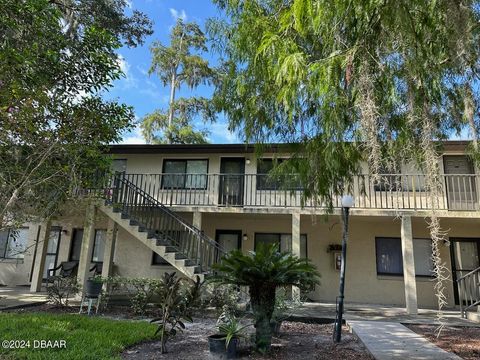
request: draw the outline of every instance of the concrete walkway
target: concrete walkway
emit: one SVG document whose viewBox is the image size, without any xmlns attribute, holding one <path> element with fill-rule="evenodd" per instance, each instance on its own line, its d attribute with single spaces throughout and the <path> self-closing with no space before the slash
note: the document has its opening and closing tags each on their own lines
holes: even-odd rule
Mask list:
<svg viewBox="0 0 480 360">
<path fill-rule="evenodd" d="M 372 356 L 377 360 L 400 359 L 429 360 L 462 360 L 457 355 L 447 352 L 433 344 L 420 335 L 412 331 L 399 323 L 376 321 L 347 321 L 353 332 L 363 343 Z"/>
<path fill-rule="evenodd" d="M 0 311 L 6 309 L 26 306 L 30 306 L 45 303 L 47 299 L 47 295 L 45 292 L 33 293 L 30 292 L 30 288 L 25 286 L 18 286 L 14 287 L 0 287 Z"/>
<path fill-rule="evenodd" d="M 433 309 L 418 309 L 418 315 L 407 315 L 404 307 L 368 304 L 347 303 L 345 308 L 344 317 L 346 321 L 352 320 L 367 321 L 379 321 L 409 324 L 418 324 L 439 325 L 437 317 L 437 310 Z M 329 319 L 334 320 L 336 312 L 334 303 L 322 303 L 316 302 L 314 303 L 306 303 L 301 307 L 295 310 L 290 314 L 294 317 L 308 321 L 314 319 L 318 319 L 322 320 Z M 443 324 L 449 326 L 474 327 L 480 327 L 480 323 L 464 319 L 460 316 L 460 310 L 454 309 L 444 311 L 444 315 Z"/>
</svg>

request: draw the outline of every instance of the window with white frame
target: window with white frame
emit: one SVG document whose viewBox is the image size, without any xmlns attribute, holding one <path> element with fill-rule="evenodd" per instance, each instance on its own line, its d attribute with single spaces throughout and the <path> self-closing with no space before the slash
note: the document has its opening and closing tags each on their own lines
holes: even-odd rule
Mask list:
<svg viewBox="0 0 480 360">
<path fill-rule="evenodd" d="M 167 189 L 206 189 L 207 187 L 208 160 L 196 160 L 190 159 L 172 160 L 164 159 L 163 171 L 162 188 Z"/>
<path fill-rule="evenodd" d="M 403 275 L 403 260 L 401 242 L 400 238 L 377 237 L 375 240 L 376 242 L 376 255 L 377 275 Z M 432 252 L 432 245 L 430 239 L 413 239 L 414 264 L 416 276 L 432 276 L 433 269 Z"/>
<path fill-rule="evenodd" d="M 0 231 L 0 258 L 11 259 L 23 259 L 26 249 L 28 238 L 28 228 L 21 228 L 19 229 L 9 229 Z"/>
</svg>

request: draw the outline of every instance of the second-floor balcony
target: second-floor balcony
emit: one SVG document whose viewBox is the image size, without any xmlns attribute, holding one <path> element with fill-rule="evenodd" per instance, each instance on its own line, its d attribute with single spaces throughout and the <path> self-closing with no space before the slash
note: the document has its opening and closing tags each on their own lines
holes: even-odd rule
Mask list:
<svg viewBox="0 0 480 360">
<path fill-rule="evenodd" d="M 117 175 L 132 183 L 166 206 L 181 207 L 232 207 L 255 208 L 325 208 L 329 205 L 304 198 L 303 189 L 296 175 L 286 175 L 280 179 L 264 174 L 133 174 L 117 173 Z M 354 208 L 363 209 L 418 210 L 427 210 L 432 208 L 432 203 L 425 189 L 425 175 L 413 174 L 382 174 L 376 179 L 370 175 L 358 175 L 353 177 L 349 191 L 355 200 Z M 434 200 L 436 210 L 475 211 L 480 208 L 478 197 L 479 175 L 471 174 L 441 175 L 442 187 L 442 194 Z M 341 208 L 341 195 L 333 197 L 333 208 Z"/>
</svg>

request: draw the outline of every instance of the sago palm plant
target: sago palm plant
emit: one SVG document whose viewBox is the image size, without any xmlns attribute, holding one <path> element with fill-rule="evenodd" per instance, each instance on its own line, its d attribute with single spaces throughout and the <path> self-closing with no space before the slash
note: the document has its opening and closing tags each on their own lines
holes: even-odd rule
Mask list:
<svg viewBox="0 0 480 360">
<path fill-rule="evenodd" d="M 216 273 L 211 277 L 210 281 L 226 284 L 232 284 L 240 286 L 248 286 L 250 295 L 256 330 L 256 349 L 263 353 L 268 352 L 271 345 L 272 332 L 270 324 L 275 306 L 276 288 L 290 285 L 306 289 L 311 288 L 319 282 L 319 274 L 313 264 L 307 259 L 300 259 L 289 252 L 278 252 L 278 245 L 260 245 L 257 250 L 244 254 L 239 250 L 232 251 L 223 257 L 220 263 L 214 266 Z"/>
</svg>

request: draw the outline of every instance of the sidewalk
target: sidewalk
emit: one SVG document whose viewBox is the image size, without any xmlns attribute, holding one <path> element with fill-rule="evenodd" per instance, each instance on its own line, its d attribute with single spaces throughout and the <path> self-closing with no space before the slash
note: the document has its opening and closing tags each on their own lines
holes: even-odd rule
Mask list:
<svg viewBox="0 0 480 360">
<path fill-rule="evenodd" d="M 5 309 L 19 307 L 36 305 L 37 304 L 45 303 L 47 296 L 45 292 L 33 293 L 30 292 L 30 288 L 25 286 L 18 286 L 14 287 L 0 287 L 0 311 Z"/>
<path fill-rule="evenodd" d="M 360 304 L 347 302 L 345 305 L 344 319 L 347 321 L 351 320 L 366 321 L 375 321 L 392 322 L 406 324 L 423 324 L 434 325 L 438 324 L 437 315 L 437 310 L 433 309 L 419 309 L 417 315 L 407 315 L 404 307 L 370 304 Z M 329 319 L 333 322 L 335 318 L 336 312 L 334 303 L 310 302 L 312 303 L 306 303 L 301 307 L 292 311 L 291 315 L 299 319 L 309 320 L 314 319 L 322 320 Z M 443 320 L 444 324 L 449 326 L 472 327 L 480 327 L 480 323 L 462 318 L 458 309 L 448 309 L 443 311 L 444 318 Z"/>
<path fill-rule="evenodd" d="M 352 331 L 363 343 L 372 356 L 377 360 L 400 359 L 435 360 L 462 360 L 457 355 L 447 352 L 433 344 L 420 335 L 417 334 L 399 323 L 376 321 L 361 321 L 351 320 L 346 322 L 351 327 Z"/>
</svg>

